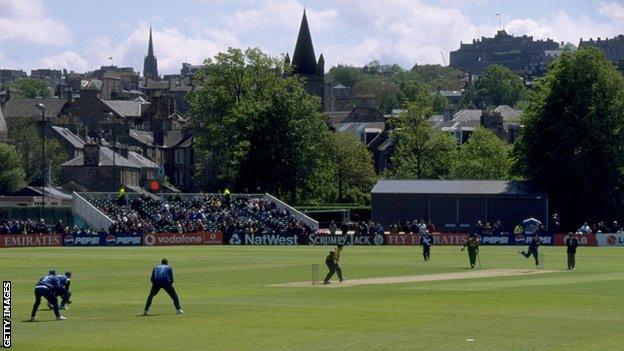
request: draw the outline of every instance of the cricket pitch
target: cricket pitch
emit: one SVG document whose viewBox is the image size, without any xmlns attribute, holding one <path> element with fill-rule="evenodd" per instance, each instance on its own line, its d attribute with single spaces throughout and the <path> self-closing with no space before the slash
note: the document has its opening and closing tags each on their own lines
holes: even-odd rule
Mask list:
<svg viewBox="0 0 624 351">
<path fill-rule="evenodd" d="M 336 280 L 332 281 L 332 284 L 324 285 L 320 281 L 318 285 L 313 285 L 311 281 L 301 282 L 297 282 L 269 285 L 273 287 L 308 287 L 331 288 L 336 288 L 366 285 L 395 284 L 400 283 L 425 282 L 434 281 L 454 280 L 480 278 L 532 275 L 539 274 L 557 272 L 556 270 L 538 270 L 516 269 L 489 269 L 487 270 L 473 270 L 465 272 L 456 272 L 432 274 L 425 274 L 404 276 L 384 277 L 357 279 L 349 279 L 341 283 Z"/>
</svg>

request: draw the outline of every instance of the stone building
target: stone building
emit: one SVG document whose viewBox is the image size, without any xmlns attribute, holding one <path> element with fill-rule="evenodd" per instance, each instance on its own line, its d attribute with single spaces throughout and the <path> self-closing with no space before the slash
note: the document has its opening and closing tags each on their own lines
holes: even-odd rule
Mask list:
<svg viewBox="0 0 624 351">
<path fill-rule="evenodd" d="M 586 47 L 594 47 L 600 49 L 605 55 L 607 59 L 611 61 L 619 69 L 624 72 L 624 35 L 617 35 L 619 36 L 609 39 L 609 38 L 602 40 L 599 36 L 596 41 L 590 38 L 588 41 L 585 41 L 581 38 L 578 45 L 579 49 Z"/>
<path fill-rule="evenodd" d="M 140 188 L 140 184 L 142 168 L 121 154 L 114 152 L 111 148 L 97 144 L 92 141 L 88 141 L 84 146 L 84 154 L 77 157 L 63 164 L 61 170 L 61 183 L 64 184 L 72 182 L 80 185 L 92 191 L 99 191 L 108 192 L 117 191 L 119 186 L 123 185 L 130 188 Z"/>
<path fill-rule="evenodd" d="M 150 27 L 149 39 L 148 48 L 148 53 L 144 60 L 143 72 L 143 76 L 147 79 L 158 80 L 159 78 L 157 64 L 157 60 L 154 54 L 153 48 L 152 33 L 152 28 Z"/>
<path fill-rule="evenodd" d="M 487 66 L 496 64 L 504 66 L 520 75 L 531 76 L 542 74 L 549 63 L 557 57 L 562 51 L 559 44 L 551 39 L 545 40 L 533 40 L 532 36 L 515 37 L 506 33 L 504 30 L 500 30 L 492 39 L 484 37 L 474 40 L 470 43 L 460 43 L 460 49 L 450 52 L 450 66 L 460 70 L 479 75 Z"/>
<path fill-rule="evenodd" d="M 285 66 L 292 66 L 292 73 L 305 79 L 304 87 L 307 93 L 320 97 L 323 110 L 327 105 L 325 98 L 328 87 L 325 81 L 325 76 L 324 59 L 323 54 L 320 55 L 317 62 L 309 27 L 305 10 L 304 11 L 293 55 L 292 62 L 287 54 L 285 60 Z"/>
</svg>

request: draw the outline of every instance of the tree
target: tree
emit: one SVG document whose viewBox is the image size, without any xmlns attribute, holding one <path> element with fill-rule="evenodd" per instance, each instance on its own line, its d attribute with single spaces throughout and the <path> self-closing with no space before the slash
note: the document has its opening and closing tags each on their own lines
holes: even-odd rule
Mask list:
<svg viewBox="0 0 624 351">
<path fill-rule="evenodd" d="M 509 145 L 496 136 L 493 132 L 483 127 L 478 127 L 471 135 L 467 142 L 460 147 L 458 161 L 455 166 L 454 177 L 458 179 L 497 180 L 501 180 L 508 179 L 512 161 L 510 157 L 510 149 Z"/>
<path fill-rule="evenodd" d="M 18 94 L 17 95 L 18 98 L 49 98 L 51 95 L 50 86 L 44 81 L 39 79 L 31 78 L 20 78 L 6 85 L 8 86 L 6 87 L 16 90 Z"/>
<path fill-rule="evenodd" d="M 9 141 L 15 148 L 20 156 L 23 169 L 28 183 L 37 180 L 42 181 L 42 144 L 41 133 L 37 130 L 40 129 L 35 120 L 28 118 L 23 118 L 14 121 L 9 129 Z M 67 161 L 65 153 L 57 140 L 46 138 L 45 143 L 46 163 L 50 168 L 51 173 L 50 177 L 53 183 L 59 182 L 62 162 Z"/>
<path fill-rule="evenodd" d="M 524 96 L 524 85 L 521 77 L 515 74 L 506 67 L 499 65 L 490 65 L 484 70 L 483 74 L 476 83 L 476 89 L 475 106 L 482 108 L 489 106 L 493 106 L 506 105 L 513 106 Z"/>
<path fill-rule="evenodd" d="M 378 107 L 383 113 L 390 113 L 395 108 L 400 107 L 400 91 L 399 86 L 390 79 L 382 77 L 381 75 L 368 75 L 353 86 L 352 91 L 354 95 L 361 94 L 371 94 L 376 96 Z"/>
<path fill-rule="evenodd" d="M 598 49 L 588 48 L 572 53 L 565 53 L 551 65 L 546 76 L 539 80 L 523 116 L 524 132 L 514 149 L 515 162 L 514 169 L 519 175 L 531 180 L 548 192 L 550 208 L 561 215 L 562 220 L 582 222 L 602 220 L 620 215 L 624 205 L 624 79 Z"/>
<path fill-rule="evenodd" d="M 324 159 L 323 141 L 328 139 L 328 129 L 320 112 L 320 100 L 305 93 L 301 80 L 295 76 L 283 75 L 282 70 L 282 59 L 269 57 L 258 49 L 239 50 L 230 48 L 227 52 L 218 53 L 213 59 L 207 59 L 195 78 L 195 85 L 202 87 L 189 96 L 191 121 L 198 130 L 196 150 L 201 168 L 210 170 L 204 173 L 204 188 L 214 190 L 231 187 L 238 191 L 269 192 L 288 197 L 292 203 L 312 196 L 315 175 L 322 170 Z"/>
<path fill-rule="evenodd" d="M 13 146 L 4 143 L 0 143 L 0 194 L 6 194 L 14 192 L 22 188 L 25 184 L 25 175 L 22 168 L 19 155 Z"/>
<path fill-rule="evenodd" d="M 428 119 L 433 113 L 431 99 L 428 95 L 422 95 L 416 100 L 408 103 L 406 112 L 400 114 L 393 122 L 394 129 L 391 134 L 395 141 L 395 151 L 392 157 L 392 167 L 388 176 L 395 178 L 408 179 L 443 179 L 451 176 L 457 153 L 456 142 L 453 136 L 433 129 Z"/>
<path fill-rule="evenodd" d="M 329 78 L 330 76 L 332 86 L 335 85 L 341 84 L 347 87 L 352 87 L 361 80 L 364 78 L 364 74 L 360 68 L 352 66 L 339 64 L 340 65 L 332 67 L 329 71 Z"/>
<path fill-rule="evenodd" d="M 347 202 L 363 202 L 362 199 L 369 199 L 371 190 L 376 180 L 376 176 L 372 160 L 372 156 L 364 144 L 351 135 L 344 133 L 332 133 L 330 141 L 328 144 L 329 149 L 330 161 L 327 166 L 331 172 L 333 183 L 336 187 L 336 199 L 329 199 L 330 201 Z"/>
</svg>

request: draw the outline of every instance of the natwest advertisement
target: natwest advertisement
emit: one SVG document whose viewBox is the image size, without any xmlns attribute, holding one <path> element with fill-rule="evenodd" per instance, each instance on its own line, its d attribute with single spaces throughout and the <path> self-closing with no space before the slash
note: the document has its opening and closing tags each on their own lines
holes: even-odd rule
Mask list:
<svg viewBox="0 0 624 351">
<path fill-rule="evenodd" d="M 607 233 L 603 234 L 596 234 L 597 244 L 599 246 L 624 246 L 624 233 Z"/>
<path fill-rule="evenodd" d="M 143 236 L 143 245 L 148 246 L 157 246 L 180 245 L 197 245 L 218 244 L 222 244 L 222 233 L 218 232 L 201 232 L 199 233 L 167 233 L 145 234 Z"/>
<path fill-rule="evenodd" d="M 300 245 L 300 238 L 296 235 L 267 234 L 256 234 L 236 233 L 232 233 L 227 242 L 230 245 Z"/>
<path fill-rule="evenodd" d="M 13 235 L 0 235 L 0 247 L 32 247 L 55 246 L 61 246 L 62 238 L 61 234 L 17 234 Z"/>
<path fill-rule="evenodd" d="M 433 233 L 432 235 L 434 239 L 434 245 L 462 245 L 469 239 L 469 234 L 463 233 Z M 420 245 L 420 234 L 390 234 L 386 236 L 386 245 Z"/>
</svg>

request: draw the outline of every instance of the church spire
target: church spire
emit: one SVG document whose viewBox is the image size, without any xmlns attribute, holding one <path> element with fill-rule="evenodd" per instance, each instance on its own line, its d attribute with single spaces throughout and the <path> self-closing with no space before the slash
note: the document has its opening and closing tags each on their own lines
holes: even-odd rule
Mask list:
<svg viewBox="0 0 624 351">
<path fill-rule="evenodd" d="M 154 54 L 153 45 L 152 33 L 152 29 L 150 25 L 149 41 L 148 46 L 148 51 L 147 55 L 144 60 L 143 75 L 146 78 L 155 79 L 159 79 L 157 65 L 157 60 Z"/>
<path fill-rule="evenodd" d="M 304 10 L 303 15 L 297 40 L 292 59 L 293 72 L 296 74 L 305 75 L 312 75 L 316 74 L 317 68 L 317 64 L 313 46 L 310 32 L 305 9 Z"/>
<path fill-rule="evenodd" d="M 152 31 L 152 27 L 150 26 L 149 38 L 148 51 L 148 56 L 154 56 L 153 52 L 153 48 Z"/>
</svg>

